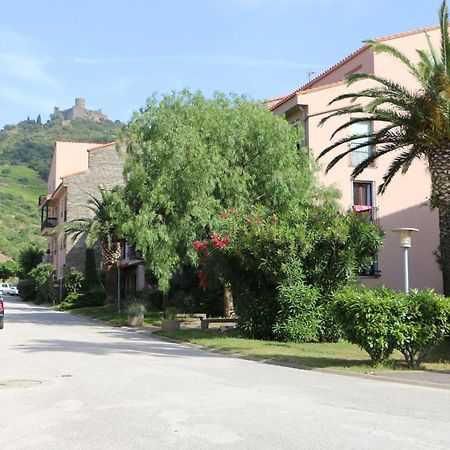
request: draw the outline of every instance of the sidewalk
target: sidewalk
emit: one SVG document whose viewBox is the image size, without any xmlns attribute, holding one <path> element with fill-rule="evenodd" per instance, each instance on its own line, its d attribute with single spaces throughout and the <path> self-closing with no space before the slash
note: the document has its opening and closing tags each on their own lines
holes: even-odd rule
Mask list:
<svg viewBox="0 0 450 450">
<path fill-rule="evenodd" d="M 371 376 L 385 380 L 425 386 L 436 387 L 450 390 L 450 372 L 446 371 L 439 372 L 435 371 L 429 371 L 417 370 L 409 371 L 405 370 L 406 371 L 377 372 L 369 375 Z"/>
</svg>

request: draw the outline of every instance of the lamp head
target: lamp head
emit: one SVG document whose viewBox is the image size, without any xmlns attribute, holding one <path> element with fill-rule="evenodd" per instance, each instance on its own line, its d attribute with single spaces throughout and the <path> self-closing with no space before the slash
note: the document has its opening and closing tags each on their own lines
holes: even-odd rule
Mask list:
<svg viewBox="0 0 450 450">
<path fill-rule="evenodd" d="M 394 232 L 399 233 L 400 237 L 400 246 L 403 248 L 411 248 L 411 240 L 412 233 L 417 232 L 420 230 L 416 228 L 410 228 L 406 227 L 404 228 L 398 228 L 391 230 Z"/>
</svg>

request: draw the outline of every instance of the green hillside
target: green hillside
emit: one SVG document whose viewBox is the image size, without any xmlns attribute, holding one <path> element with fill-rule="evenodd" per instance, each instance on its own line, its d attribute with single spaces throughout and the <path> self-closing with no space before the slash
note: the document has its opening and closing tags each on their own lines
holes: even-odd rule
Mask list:
<svg viewBox="0 0 450 450">
<path fill-rule="evenodd" d="M 14 125 L 5 125 L 4 129 L 0 131 L 0 165 L 24 165 L 37 171 L 43 180 L 47 179 L 54 144 L 55 140 L 70 141 L 107 142 L 115 140 L 123 125 L 120 121 L 113 122 L 108 120 L 99 122 L 92 121 L 85 119 L 76 119 L 69 121 L 65 121 L 58 117 L 54 117 L 46 123 L 42 124 L 34 120 L 26 120 Z"/>
<path fill-rule="evenodd" d="M 26 246 L 30 243 L 34 243 L 43 248 L 45 244 L 44 239 L 40 237 L 40 219 L 37 206 L 39 195 L 46 192 L 46 184 L 39 176 L 36 171 L 24 166 L 0 166 L 0 198 L 2 214 L 0 216 L 0 253 L 4 254 L 15 259 L 22 248 Z"/>
<path fill-rule="evenodd" d="M 77 119 L 70 121 L 64 121 L 59 118 L 54 118 L 44 124 L 31 120 L 22 121 L 16 125 L 7 125 L 0 132 L 0 203 L 2 212 L 0 216 L 0 258 L 4 255 L 16 259 L 21 249 L 32 243 L 44 248 L 46 241 L 40 235 L 40 217 L 38 209 L 38 197 L 47 192 L 47 178 L 55 140 L 98 142 L 107 142 L 115 140 L 123 125 L 122 123 L 109 121 L 95 122 L 84 119 Z"/>
</svg>

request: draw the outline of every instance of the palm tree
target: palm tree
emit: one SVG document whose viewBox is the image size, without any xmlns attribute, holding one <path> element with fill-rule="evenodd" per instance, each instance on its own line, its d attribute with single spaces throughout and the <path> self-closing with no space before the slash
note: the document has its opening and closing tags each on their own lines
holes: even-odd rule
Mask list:
<svg viewBox="0 0 450 450">
<path fill-rule="evenodd" d="M 439 12 L 441 45 L 439 53 L 434 49 L 428 36 L 429 51 L 417 50 L 419 61 L 415 64 L 404 54 L 389 45 L 372 41 L 366 41 L 375 52 L 386 53 L 401 61 L 418 82 L 418 90 L 412 91 L 392 80 L 372 74 L 360 73 L 351 74 L 346 77 L 347 84 L 351 85 L 361 80 L 373 80 L 376 86 L 353 93 L 349 93 L 338 96 L 331 103 L 343 100 L 350 100 L 350 105 L 341 108 L 322 119 L 321 124 L 333 117 L 351 114 L 357 114 L 335 130 L 332 136 L 356 123 L 371 120 L 381 125 L 366 133 L 349 136 L 338 140 L 321 152 L 319 159 L 343 143 L 352 145 L 331 160 L 326 169 L 327 173 L 336 163 L 353 150 L 369 145 L 376 150 L 366 159 L 356 166 L 352 174 L 353 179 L 382 155 L 391 153 L 395 156 L 383 178 L 383 183 L 379 186 L 378 193 L 384 193 L 387 187 L 397 173 L 406 173 L 414 159 L 423 159 L 427 161 L 431 177 L 431 206 L 439 209 L 440 242 L 438 256 L 443 276 L 444 294 L 450 297 L 450 40 L 448 26 L 448 7 L 444 0 Z M 355 101 L 362 101 L 366 106 L 355 105 Z"/>
<path fill-rule="evenodd" d="M 118 227 L 118 223 L 114 215 L 114 208 L 115 190 L 110 191 L 105 188 L 100 188 L 100 199 L 91 195 L 86 206 L 93 213 L 92 217 L 87 217 L 71 220 L 65 227 L 65 236 L 71 236 L 74 241 L 80 236 L 85 235 L 86 239 L 86 245 L 91 248 L 99 241 L 102 253 L 102 267 L 106 274 L 106 294 L 107 302 L 110 303 L 115 299 L 114 287 L 115 289 L 115 281 L 114 269 L 121 254 L 121 236 Z"/>
</svg>

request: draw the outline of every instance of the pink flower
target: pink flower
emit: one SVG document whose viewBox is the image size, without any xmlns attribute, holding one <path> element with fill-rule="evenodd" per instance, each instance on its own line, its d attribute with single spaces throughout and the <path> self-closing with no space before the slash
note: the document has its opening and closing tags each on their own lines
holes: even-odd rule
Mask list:
<svg viewBox="0 0 450 450">
<path fill-rule="evenodd" d="M 221 249 L 229 244 L 229 238 L 226 236 L 222 239 L 216 235 L 212 235 L 211 237 L 211 241 L 212 241 L 215 248 Z"/>
<path fill-rule="evenodd" d="M 275 217 L 271 217 L 270 220 L 272 223 L 275 223 L 279 221 L 279 219 Z"/>
<path fill-rule="evenodd" d="M 199 283 L 199 287 L 204 288 L 206 288 L 208 286 L 208 282 L 205 280 L 201 280 Z"/>
<path fill-rule="evenodd" d="M 194 251 L 206 250 L 208 245 L 208 241 L 193 241 Z"/>
</svg>

